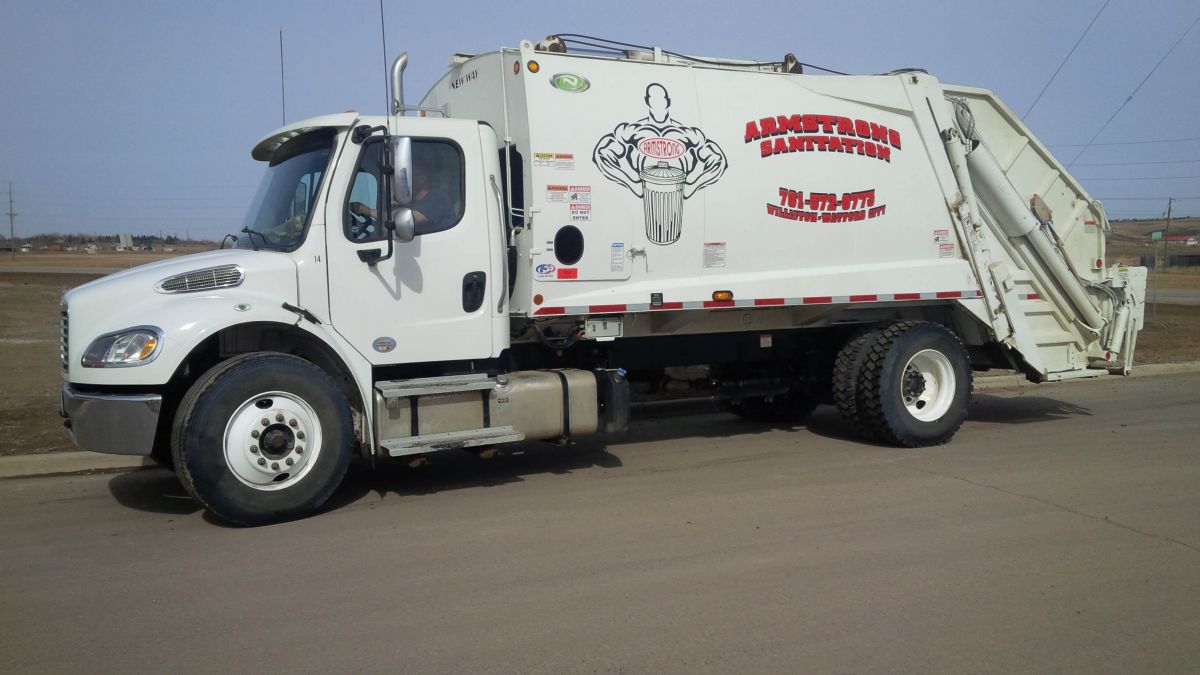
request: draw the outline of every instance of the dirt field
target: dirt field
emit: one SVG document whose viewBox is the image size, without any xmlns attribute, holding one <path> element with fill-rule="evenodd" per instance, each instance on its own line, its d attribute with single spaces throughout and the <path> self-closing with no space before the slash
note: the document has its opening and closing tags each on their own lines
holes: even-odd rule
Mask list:
<svg viewBox="0 0 1200 675">
<path fill-rule="evenodd" d="M 62 381 L 58 364 L 59 301 L 65 290 L 94 279 L 94 274 L 0 273 L 0 343 L 8 355 L 7 375 L 0 396 L 0 455 L 69 451 L 74 449 L 59 417 L 59 391 Z M 1200 307 L 1159 305 L 1157 319 L 1153 319 L 1151 308 L 1147 308 L 1147 323 L 1138 340 L 1137 363 L 1155 363 L 1200 360 L 1200 342 L 1194 338 L 1200 331 Z"/>
</svg>

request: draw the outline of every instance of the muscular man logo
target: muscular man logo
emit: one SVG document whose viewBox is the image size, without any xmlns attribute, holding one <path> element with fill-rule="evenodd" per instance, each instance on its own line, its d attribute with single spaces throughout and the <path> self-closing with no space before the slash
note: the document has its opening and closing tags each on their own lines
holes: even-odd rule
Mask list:
<svg viewBox="0 0 1200 675">
<path fill-rule="evenodd" d="M 671 100 L 665 87 L 654 82 L 647 87 L 644 100 L 648 108 L 648 116 L 633 123 L 623 123 L 600 139 L 593 152 L 593 160 L 605 177 L 626 187 L 643 201 L 647 238 L 654 243 L 667 246 L 680 238 L 682 226 L 683 202 L 701 189 L 716 182 L 727 168 L 726 158 L 720 147 L 697 128 L 684 126 L 670 115 Z"/>
</svg>

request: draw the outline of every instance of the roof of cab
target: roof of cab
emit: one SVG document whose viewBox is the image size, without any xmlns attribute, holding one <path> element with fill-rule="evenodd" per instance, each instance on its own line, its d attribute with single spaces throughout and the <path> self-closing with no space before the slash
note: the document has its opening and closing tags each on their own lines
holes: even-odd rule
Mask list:
<svg viewBox="0 0 1200 675">
<path fill-rule="evenodd" d="M 350 128 L 359 117 L 357 112 L 345 112 L 308 118 L 285 126 L 275 130 L 257 142 L 254 147 L 251 154 L 253 159 L 261 161 L 269 161 L 274 155 L 277 150 L 290 140 L 314 130 L 324 128 Z"/>
</svg>

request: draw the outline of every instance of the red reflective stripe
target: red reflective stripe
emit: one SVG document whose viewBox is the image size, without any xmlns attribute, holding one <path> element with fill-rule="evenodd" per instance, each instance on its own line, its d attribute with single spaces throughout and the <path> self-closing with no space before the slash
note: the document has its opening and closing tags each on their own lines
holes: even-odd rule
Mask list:
<svg viewBox="0 0 1200 675">
<path fill-rule="evenodd" d="M 677 301 L 670 302 L 665 302 L 658 306 L 650 305 L 649 310 L 675 310 L 683 308 L 683 302 Z"/>
<path fill-rule="evenodd" d="M 708 308 L 735 307 L 735 302 L 731 300 L 727 301 L 707 300 L 703 302 L 703 307 Z"/>
<path fill-rule="evenodd" d="M 937 292 L 936 297 L 940 299 L 949 298 L 958 298 L 962 296 L 962 291 L 945 291 L 943 292 Z"/>
<path fill-rule="evenodd" d="M 535 313 L 535 315 L 558 315 L 565 314 L 565 307 L 543 307 L 538 309 Z"/>
<path fill-rule="evenodd" d="M 1036 293 L 1031 293 L 1026 296 L 1027 299 L 1032 300 L 1040 300 L 1040 295 Z"/>
<path fill-rule="evenodd" d="M 898 293 L 893 296 L 895 300 L 899 301 L 904 300 L 920 300 L 920 293 Z"/>
<path fill-rule="evenodd" d="M 592 305 L 588 308 L 590 313 L 601 313 L 624 312 L 627 310 L 627 305 L 623 304 L 611 304 L 609 305 Z"/>
<path fill-rule="evenodd" d="M 782 298 L 766 298 L 762 299 L 754 299 L 754 306 L 760 306 L 783 305 L 786 301 Z"/>
<path fill-rule="evenodd" d="M 827 304 L 832 303 L 832 296 L 812 296 L 810 297 L 806 297 L 802 299 L 803 304 Z"/>
<path fill-rule="evenodd" d="M 878 295 L 852 295 L 848 297 L 850 302 L 870 302 L 878 300 Z"/>
</svg>

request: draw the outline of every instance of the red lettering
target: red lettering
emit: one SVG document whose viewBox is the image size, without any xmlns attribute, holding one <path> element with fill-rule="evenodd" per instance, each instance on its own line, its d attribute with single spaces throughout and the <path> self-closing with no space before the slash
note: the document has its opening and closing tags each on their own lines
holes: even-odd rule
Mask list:
<svg viewBox="0 0 1200 675">
<path fill-rule="evenodd" d="M 869 157 L 873 158 L 877 156 L 877 144 L 870 142 L 864 143 L 865 149 L 865 154 Z"/>
<path fill-rule="evenodd" d="M 756 121 L 751 121 L 746 123 L 745 136 L 745 142 L 748 143 L 754 140 L 759 140 L 762 136 Z"/>
<path fill-rule="evenodd" d="M 773 143 L 773 154 L 782 154 L 788 152 L 788 145 L 786 140 L 782 138 L 776 138 Z"/>
<path fill-rule="evenodd" d="M 878 158 L 882 160 L 890 163 L 890 148 L 886 146 L 882 145 L 878 145 L 877 147 L 878 155 L 877 153 Z"/>
<path fill-rule="evenodd" d="M 778 130 L 775 118 L 764 118 L 760 120 L 761 132 L 762 136 L 778 135 Z"/>
<path fill-rule="evenodd" d="M 901 144 L 900 135 L 898 131 L 894 129 L 889 129 L 889 136 L 888 140 L 891 146 L 897 149 L 901 149 Z"/>
<path fill-rule="evenodd" d="M 772 141 L 768 139 L 760 141 L 760 149 L 761 157 L 769 157 L 772 153 Z"/>
<path fill-rule="evenodd" d="M 784 116 L 781 115 L 776 118 L 780 133 L 802 133 L 802 119 L 800 115 Z"/>
<path fill-rule="evenodd" d="M 837 133 L 843 135 L 854 135 L 854 123 L 849 117 L 837 117 Z"/>
<path fill-rule="evenodd" d="M 789 151 L 795 152 L 804 151 L 803 142 L 804 138 L 800 136 L 789 136 L 788 141 Z"/>
<path fill-rule="evenodd" d="M 872 123 L 870 123 L 870 138 L 875 141 L 882 143 L 886 143 L 887 141 L 888 128 L 883 125 Z"/>
<path fill-rule="evenodd" d="M 803 116 L 803 125 L 805 133 L 816 133 L 818 130 L 818 122 L 815 115 L 807 114 Z"/>
<path fill-rule="evenodd" d="M 864 120 L 856 119 L 854 122 L 856 135 L 861 138 L 868 138 L 870 134 L 870 123 Z"/>
<path fill-rule="evenodd" d="M 843 139 L 836 137 L 829 137 L 829 144 L 828 151 L 833 152 L 844 152 L 842 142 Z"/>
</svg>

